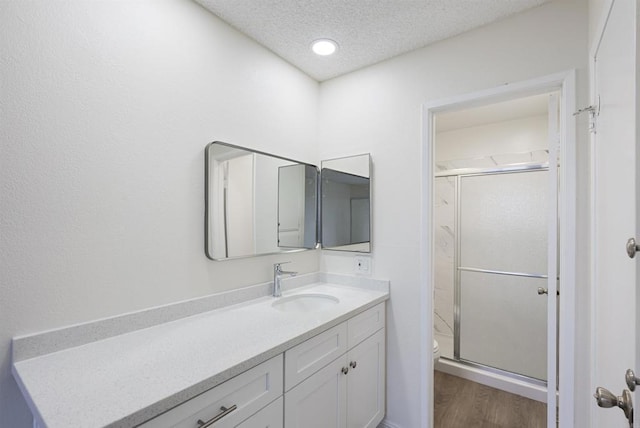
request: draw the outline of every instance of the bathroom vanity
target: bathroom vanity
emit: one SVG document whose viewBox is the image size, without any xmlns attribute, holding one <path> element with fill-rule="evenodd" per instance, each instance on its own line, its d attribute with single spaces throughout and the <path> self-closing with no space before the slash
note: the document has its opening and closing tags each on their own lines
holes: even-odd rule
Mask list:
<svg viewBox="0 0 640 428">
<path fill-rule="evenodd" d="M 361 427 L 376 427 L 384 415 L 384 392 L 385 388 L 384 367 L 385 357 L 384 302 L 360 314 L 289 349 L 265 362 L 141 425 L 146 428 L 179 427 L 188 427 L 205 426 L 209 423 L 218 427 L 275 427 L 280 426 L 306 428 L 317 426 L 328 427 L 327 421 L 335 421 L 336 426 Z"/>
<path fill-rule="evenodd" d="M 389 281 L 324 273 L 309 274 L 286 279 L 279 263 L 274 264 L 274 281 L 205 297 L 33 335 L 13 338 L 13 374 L 33 414 L 35 427 L 174 427 L 311 428 L 376 427 L 385 415 L 385 302 L 389 297 Z M 309 164 L 216 141 L 205 149 L 205 254 L 215 261 L 319 248 L 370 253 L 371 249 L 371 160 L 368 154 L 323 161 L 321 170 Z"/>
<path fill-rule="evenodd" d="M 385 303 L 389 296 L 388 281 L 341 275 L 314 273 L 284 280 L 282 298 L 268 297 L 272 285 L 268 283 L 158 308 L 29 336 L 14 338 L 14 375 L 33 413 L 38 427 L 96 426 L 125 427 L 299 427 L 376 427 L 385 415 Z"/>
</svg>

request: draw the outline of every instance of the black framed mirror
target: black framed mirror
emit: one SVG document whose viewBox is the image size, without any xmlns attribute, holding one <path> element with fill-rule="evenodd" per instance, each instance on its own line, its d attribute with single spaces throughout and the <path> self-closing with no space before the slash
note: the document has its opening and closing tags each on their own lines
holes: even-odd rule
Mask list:
<svg viewBox="0 0 640 428">
<path fill-rule="evenodd" d="M 318 240 L 317 227 L 317 208 L 318 170 L 316 166 L 286 158 L 221 142 L 216 140 L 205 148 L 205 253 L 211 260 L 224 260 L 316 248 Z"/>
</svg>

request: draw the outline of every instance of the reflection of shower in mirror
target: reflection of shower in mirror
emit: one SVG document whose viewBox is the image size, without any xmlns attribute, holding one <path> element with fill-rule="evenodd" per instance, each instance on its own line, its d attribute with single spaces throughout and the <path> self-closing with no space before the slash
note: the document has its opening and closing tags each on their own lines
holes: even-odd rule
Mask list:
<svg viewBox="0 0 640 428">
<path fill-rule="evenodd" d="M 345 251 L 364 252 L 371 252 L 371 162 L 369 153 L 361 155 L 323 161 L 321 171 L 321 212 L 322 230 L 321 235 L 322 247 L 326 249 Z"/>
</svg>

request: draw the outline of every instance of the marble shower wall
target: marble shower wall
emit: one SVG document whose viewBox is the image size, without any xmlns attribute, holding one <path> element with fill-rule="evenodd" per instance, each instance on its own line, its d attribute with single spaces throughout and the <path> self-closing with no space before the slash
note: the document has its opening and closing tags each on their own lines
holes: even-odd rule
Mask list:
<svg viewBox="0 0 640 428">
<path fill-rule="evenodd" d="M 454 260 L 456 239 L 455 235 L 456 191 L 456 177 L 450 177 L 439 177 L 435 179 L 434 231 L 435 241 L 434 249 L 435 255 L 434 259 L 435 275 L 434 305 L 435 311 L 434 322 L 435 334 L 453 338 L 454 314 L 454 275 L 455 269 Z"/>
</svg>

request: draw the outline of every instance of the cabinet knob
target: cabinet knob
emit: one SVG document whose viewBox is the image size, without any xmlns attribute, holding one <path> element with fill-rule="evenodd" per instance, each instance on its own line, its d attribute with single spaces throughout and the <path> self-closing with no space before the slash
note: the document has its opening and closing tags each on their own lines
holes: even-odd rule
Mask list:
<svg viewBox="0 0 640 428">
<path fill-rule="evenodd" d="M 348 373 L 349 369 L 348 367 L 344 367 L 341 369 L 342 373 L 346 375 Z"/>
<path fill-rule="evenodd" d="M 355 369 L 357 365 L 357 362 L 355 361 L 351 361 L 349 364 L 349 366 L 353 369 Z"/>
</svg>

